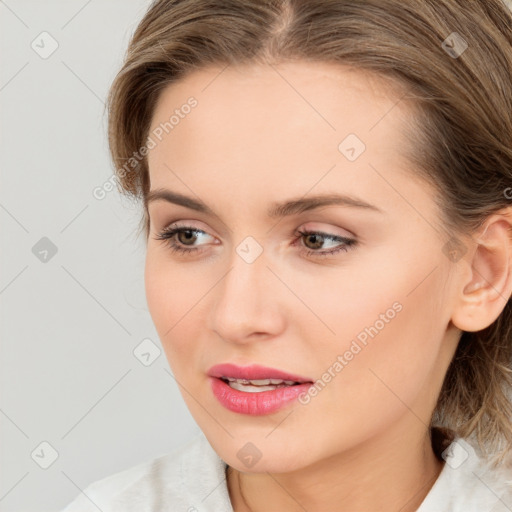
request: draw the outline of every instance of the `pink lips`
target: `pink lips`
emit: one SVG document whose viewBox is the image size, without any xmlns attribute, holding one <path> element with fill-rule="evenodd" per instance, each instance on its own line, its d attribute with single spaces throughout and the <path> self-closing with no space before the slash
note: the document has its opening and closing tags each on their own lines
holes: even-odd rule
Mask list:
<svg viewBox="0 0 512 512">
<path fill-rule="evenodd" d="M 208 375 L 214 377 L 230 377 L 238 379 L 256 380 L 259 379 L 276 379 L 289 380 L 297 382 L 312 382 L 312 379 L 291 374 L 272 368 L 256 365 L 242 367 L 232 364 L 227 363 L 213 366 L 208 372 Z"/>
<path fill-rule="evenodd" d="M 214 366 L 208 371 L 212 392 L 222 405 L 231 411 L 251 415 L 261 415 L 273 413 L 296 399 L 301 394 L 307 391 L 313 383 L 311 379 L 278 370 L 257 365 L 242 367 L 231 364 L 221 364 Z M 250 392 L 240 391 L 232 388 L 220 377 L 229 377 L 237 379 L 257 380 L 264 379 L 279 379 L 299 382 L 300 384 L 278 388 L 274 390 L 257 392 Z"/>
</svg>

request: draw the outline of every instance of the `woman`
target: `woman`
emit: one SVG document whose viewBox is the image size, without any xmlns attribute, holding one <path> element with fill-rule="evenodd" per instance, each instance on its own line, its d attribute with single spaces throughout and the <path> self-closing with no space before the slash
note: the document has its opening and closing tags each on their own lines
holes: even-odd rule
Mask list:
<svg viewBox="0 0 512 512">
<path fill-rule="evenodd" d="M 149 310 L 182 395 L 203 433 L 185 448 L 91 484 L 65 511 L 323 511 L 511 511 L 512 383 L 512 258 L 512 15 L 502 0 L 314 0 L 263 0 L 156 0 L 136 30 L 109 95 L 109 142 L 120 190 L 141 200 L 143 211 L 141 227 L 147 242 L 145 282 Z"/>
</svg>

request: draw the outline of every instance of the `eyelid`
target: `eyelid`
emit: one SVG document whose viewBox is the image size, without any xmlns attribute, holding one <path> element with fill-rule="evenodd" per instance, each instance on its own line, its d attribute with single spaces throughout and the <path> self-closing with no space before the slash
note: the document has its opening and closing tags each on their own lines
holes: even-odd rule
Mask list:
<svg viewBox="0 0 512 512">
<path fill-rule="evenodd" d="M 158 232 L 169 229 L 175 224 L 190 226 L 208 233 L 212 233 L 212 224 L 215 226 L 214 229 L 219 236 L 228 236 L 232 231 L 221 219 L 218 223 L 216 218 L 212 218 L 207 215 L 200 212 L 195 212 L 187 211 L 187 208 L 175 205 L 176 209 L 169 210 L 163 201 L 155 201 L 150 203 L 154 208 L 153 214 L 149 213 L 150 226 L 154 226 L 154 230 Z M 156 205 L 162 205 L 162 208 L 157 208 Z M 197 227 L 196 224 L 198 224 L 205 227 Z"/>
<path fill-rule="evenodd" d="M 324 225 L 329 223 L 321 222 L 317 222 L 312 227 L 313 221 L 308 223 L 302 224 L 300 230 L 303 231 L 311 231 L 320 232 L 328 236 L 337 236 L 345 238 L 357 238 L 355 234 L 349 230 L 345 228 L 335 227 L 333 226 L 325 228 L 317 225 Z M 343 231 L 340 234 L 339 230 Z"/>
<path fill-rule="evenodd" d="M 212 243 L 216 244 L 218 239 L 215 235 L 213 235 L 206 230 L 197 227 L 192 224 L 186 223 L 187 222 L 181 223 L 178 221 L 169 224 L 161 230 L 159 232 L 160 234 L 169 232 L 173 230 L 181 230 L 185 231 L 189 230 L 195 233 L 199 233 L 201 236 L 203 235 L 211 237 L 215 241 Z"/>
<path fill-rule="evenodd" d="M 168 231 L 175 228 L 187 228 L 195 231 L 199 231 L 204 233 L 210 236 L 217 238 L 216 236 L 211 233 L 209 228 L 205 227 L 206 228 L 198 227 L 195 223 L 201 221 L 193 220 L 176 220 L 178 221 L 166 222 L 160 230 L 155 224 L 155 230 L 159 233 L 163 232 Z"/>
</svg>

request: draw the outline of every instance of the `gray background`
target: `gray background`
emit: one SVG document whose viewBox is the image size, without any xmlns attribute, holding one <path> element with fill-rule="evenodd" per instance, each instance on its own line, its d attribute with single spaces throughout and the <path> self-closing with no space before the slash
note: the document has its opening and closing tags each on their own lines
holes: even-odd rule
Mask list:
<svg viewBox="0 0 512 512">
<path fill-rule="evenodd" d="M 0 433 L 0 508 L 1 512 L 59 511 L 91 482 L 173 450 L 200 432 L 185 406 L 162 351 L 155 360 L 152 352 L 161 346 L 149 315 L 144 292 L 144 240 L 135 236 L 141 208 L 112 190 L 102 201 L 94 198 L 92 191 L 111 177 L 112 171 L 107 149 L 104 102 L 109 86 L 119 68 L 130 36 L 147 8 L 149 0 L 10 0 L 0 1 L 0 39 L 2 59 L 0 69 L 1 134 L 0 163 L 2 185 L 0 191 L 1 251 L 0 297 L 2 319 L 0 337 Z M 147 337 L 151 355 L 137 359 L 132 352 Z M 40 33 L 47 31 L 59 47 L 44 59 L 37 53 L 51 50 L 52 40 Z M 47 441 L 59 456 L 46 470 L 41 467 L 52 461 L 52 449 L 39 443 Z M 58 251 L 53 256 L 50 245 L 48 238 Z"/>
</svg>

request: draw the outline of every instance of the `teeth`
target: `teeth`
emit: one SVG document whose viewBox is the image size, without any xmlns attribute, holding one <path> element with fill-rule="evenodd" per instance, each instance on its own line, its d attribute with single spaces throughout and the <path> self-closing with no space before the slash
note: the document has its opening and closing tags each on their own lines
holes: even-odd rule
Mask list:
<svg viewBox="0 0 512 512">
<path fill-rule="evenodd" d="M 293 385 L 296 381 L 277 379 L 259 379 L 253 380 L 241 379 L 237 379 L 230 377 L 226 377 L 223 379 L 228 380 L 228 385 L 232 388 L 240 391 L 257 393 L 258 392 L 274 390 L 280 388 Z"/>
<path fill-rule="evenodd" d="M 237 390 L 246 392 L 255 393 L 266 391 L 275 390 L 279 386 L 263 386 L 245 385 L 235 381 L 230 381 L 228 385 L 232 388 Z M 284 387 L 283 385 L 279 387 Z"/>
<path fill-rule="evenodd" d="M 241 379 L 237 379 L 230 377 L 223 377 L 230 382 L 236 382 L 240 384 L 259 386 L 278 385 L 282 384 L 291 385 L 295 384 L 295 381 L 290 380 L 274 379 L 257 379 L 253 380 Z"/>
<path fill-rule="evenodd" d="M 261 379 L 259 380 L 250 380 L 250 383 L 253 385 L 258 385 L 256 386 L 273 384 L 277 384 L 281 383 L 278 381 L 274 381 L 271 379 Z"/>
</svg>

